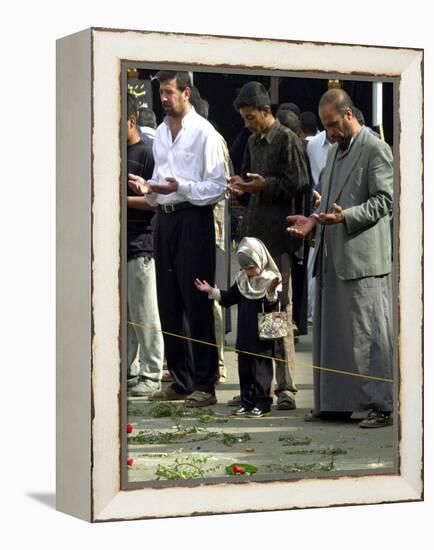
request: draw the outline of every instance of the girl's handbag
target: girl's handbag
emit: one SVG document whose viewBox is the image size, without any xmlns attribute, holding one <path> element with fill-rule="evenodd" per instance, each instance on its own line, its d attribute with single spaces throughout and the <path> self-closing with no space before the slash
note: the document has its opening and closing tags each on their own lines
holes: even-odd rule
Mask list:
<svg viewBox="0 0 434 550">
<path fill-rule="evenodd" d="M 264 311 L 264 305 L 262 302 L 262 312 L 258 312 L 258 331 L 260 340 L 273 340 L 287 336 L 289 333 L 287 311 L 281 311 L 279 301 L 279 307 L 278 311 L 266 313 Z"/>
</svg>

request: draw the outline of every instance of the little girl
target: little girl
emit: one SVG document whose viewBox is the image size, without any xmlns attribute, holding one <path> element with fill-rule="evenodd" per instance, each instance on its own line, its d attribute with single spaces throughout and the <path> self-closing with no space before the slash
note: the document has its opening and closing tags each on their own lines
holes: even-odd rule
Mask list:
<svg viewBox="0 0 434 550">
<path fill-rule="evenodd" d="M 266 416 L 271 416 L 271 406 L 272 400 L 270 393 L 273 375 L 272 355 L 274 346 L 272 340 L 264 341 L 260 340 L 258 334 L 258 313 L 264 311 L 271 311 L 278 299 L 277 292 L 281 290 L 281 276 L 265 245 L 259 239 L 246 237 L 241 242 L 237 250 L 237 257 L 241 268 L 236 277 L 235 282 L 227 292 L 211 287 L 207 282 L 196 279 L 195 285 L 198 290 L 208 293 L 209 298 L 219 301 L 222 306 L 227 307 L 238 303 L 237 338 L 236 345 L 238 356 L 238 366 L 241 394 L 241 407 L 232 414 L 254 418 L 260 418 Z"/>
</svg>

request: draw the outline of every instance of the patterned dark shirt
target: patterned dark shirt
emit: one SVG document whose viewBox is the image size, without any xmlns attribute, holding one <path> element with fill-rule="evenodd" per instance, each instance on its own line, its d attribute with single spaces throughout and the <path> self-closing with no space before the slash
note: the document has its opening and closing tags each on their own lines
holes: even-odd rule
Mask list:
<svg viewBox="0 0 434 550">
<path fill-rule="evenodd" d="M 263 241 L 272 256 L 276 257 L 286 252 L 295 252 L 300 246 L 302 239 L 290 236 L 286 230 L 287 226 L 286 217 L 292 214 L 303 214 L 303 195 L 306 188 L 309 184 L 304 152 L 301 140 L 288 128 L 282 125 L 277 119 L 264 136 L 256 135 L 250 135 L 244 156 L 241 176 L 247 180 L 246 172 L 261 174 L 265 179 L 266 187 L 263 191 L 241 196 L 241 202 L 246 204 L 241 231 L 243 236 L 256 237 Z"/>
</svg>

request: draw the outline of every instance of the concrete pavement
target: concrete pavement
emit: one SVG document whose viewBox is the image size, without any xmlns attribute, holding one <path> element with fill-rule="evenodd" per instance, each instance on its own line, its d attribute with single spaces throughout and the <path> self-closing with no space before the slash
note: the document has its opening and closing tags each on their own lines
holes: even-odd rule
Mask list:
<svg viewBox="0 0 434 550">
<path fill-rule="evenodd" d="M 227 406 L 227 401 L 239 393 L 236 359 L 236 355 L 232 350 L 225 353 L 228 376 L 227 383 L 217 385 L 218 404 L 206 409 L 183 409 L 182 402 L 173 402 L 171 407 L 172 416 L 155 418 L 151 414 L 165 412 L 157 402 L 149 402 L 142 398 L 128 398 L 128 421 L 134 427 L 128 447 L 128 457 L 133 459 L 133 464 L 128 469 L 128 479 L 132 482 L 153 482 L 160 480 L 229 478 L 225 470 L 225 466 L 235 463 L 249 463 L 258 468 L 256 479 L 281 478 L 315 475 L 334 475 L 345 472 L 349 473 L 391 471 L 397 460 L 395 426 L 376 429 L 359 429 L 358 422 L 363 416 L 359 415 L 355 421 L 347 423 L 337 422 L 305 422 L 304 417 L 312 407 L 313 401 L 311 355 L 311 335 L 300 337 L 300 342 L 296 345 L 297 365 L 296 383 L 299 390 L 296 397 L 297 409 L 292 411 L 277 411 L 273 405 L 272 417 L 253 419 L 233 417 L 231 413 L 233 409 Z M 233 335 L 229 335 L 226 343 L 233 346 Z"/>
</svg>

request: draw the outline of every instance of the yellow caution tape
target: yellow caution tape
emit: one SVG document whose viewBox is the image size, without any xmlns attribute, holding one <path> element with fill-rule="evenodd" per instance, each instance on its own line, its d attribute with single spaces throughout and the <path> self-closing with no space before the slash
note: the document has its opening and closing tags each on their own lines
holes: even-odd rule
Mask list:
<svg viewBox="0 0 434 550">
<path fill-rule="evenodd" d="M 321 371 L 330 372 L 345 375 L 361 378 L 373 380 L 390 383 L 394 383 L 392 379 L 383 378 L 355 373 L 312 365 L 308 365 L 304 363 L 296 362 L 294 365 L 314 369 Z M 191 341 L 197 343 L 203 344 L 216 347 L 220 347 L 218 344 L 196 339 L 182 335 L 164 331 L 156 327 L 155 330 L 167 335 Z M 270 356 L 233 348 L 228 346 L 224 346 L 224 351 L 232 351 L 262 358 L 270 359 Z M 131 322 L 126 323 L 132 326 L 136 326 L 142 328 L 147 328 L 143 325 Z M 276 362 L 286 362 L 286 360 L 281 358 L 273 357 L 271 358 Z"/>
</svg>

